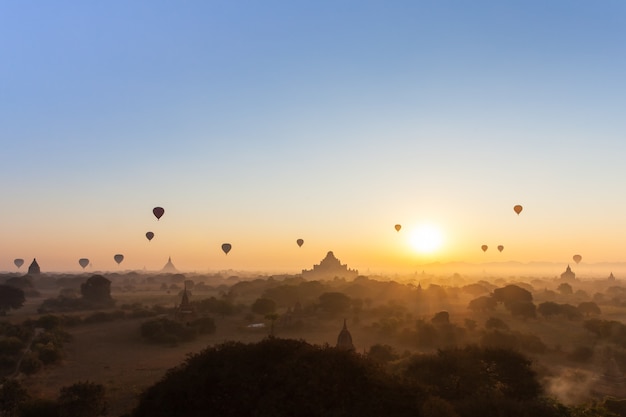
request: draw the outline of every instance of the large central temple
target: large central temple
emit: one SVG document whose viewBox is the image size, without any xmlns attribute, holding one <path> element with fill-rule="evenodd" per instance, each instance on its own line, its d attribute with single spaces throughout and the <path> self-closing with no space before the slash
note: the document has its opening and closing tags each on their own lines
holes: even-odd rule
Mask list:
<svg viewBox="0 0 626 417">
<path fill-rule="evenodd" d="M 302 277 L 309 280 L 325 280 L 337 278 L 353 279 L 358 276 L 358 270 L 350 269 L 345 264 L 341 264 L 339 260 L 334 255 L 332 251 L 329 251 L 324 259 L 318 265 L 314 265 L 312 270 L 302 270 Z"/>
</svg>

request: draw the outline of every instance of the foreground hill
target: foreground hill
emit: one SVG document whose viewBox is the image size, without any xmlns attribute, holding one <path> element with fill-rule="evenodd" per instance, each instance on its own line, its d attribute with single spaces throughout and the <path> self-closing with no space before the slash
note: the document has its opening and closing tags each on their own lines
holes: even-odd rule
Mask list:
<svg viewBox="0 0 626 417">
<path fill-rule="evenodd" d="M 528 360 L 518 353 L 508 350 L 471 347 L 441 351 L 435 354 L 414 356 L 397 365 L 399 370 L 392 374 L 365 356 L 346 350 L 309 344 L 303 341 L 267 338 L 257 343 L 249 344 L 230 342 L 206 349 L 200 353 L 189 357 L 183 364 L 169 371 L 162 380 L 144 392 L 132 417 L 189 417 L 210 415 L 233 416 L 382 416 L 477 416 L 482 415 L 531 416 L 572 416 L 574 411 L 544 397 Z"/>
</svg>

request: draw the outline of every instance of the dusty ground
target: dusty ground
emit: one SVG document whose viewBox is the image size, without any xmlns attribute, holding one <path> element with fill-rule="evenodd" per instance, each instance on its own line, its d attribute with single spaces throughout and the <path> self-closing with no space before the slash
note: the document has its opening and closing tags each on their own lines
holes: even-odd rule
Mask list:
<svg viewBox="0 0 626 417">
<path fill-rule="evenodd" d="M 33 397 L 57 399 L 60 388 L 84 381 L 89 381 L 105 385 L 109 407 L 109 416 L 120 416 L 131 411 L 137 403 L 138 395 L 161 378 L 167 370 L 183 362 L 188 354 L 199 352 L 208 346 L 231 340 L 247 342 L 255 342 L 267 336 L 267 330 L 245 332 L 237 329 L 241 326 L 241 319 L 231 318 L 222 319 L 216 318 L 217 334 L 200 337 L 195 341 L 171 347 L 150 344 L 141 339 L 139 331 L 140 324 L 147 319 L 122 320 L 113 322 L 83 325 L 67 329 L 73 335 L 73 341 L 65 345 L 65 358 L 61 364 L 47 368 L 38 374 L 25 378 L 23 382 Z M 340 320 L 335 326 L 330 324 L 325 328 L 306 333 L 277 335 L 283 337 L 302 339 L 319 344 L 328 343 L 333 345 L 344 321 Z M 355 329 L 352 336 L 363 343 L 361 349 L 368 347 L 363 344 L 366 336 Z"/>
<path fill-rule="evenodd" d="M 177 347 L 167 347 L 148 344 L 140 338 L 139 326 L 146 319 L 135 319 L 99 324 L 85 325 L 69 329 L 75 339 L 65 347 L 66 356 L 61 365 L 48 368 L 42 372 L 23 380 L 33 396 L 53 399 L 57 397 L 60 388 L 81 381 L 89 381 L 105 385 L 108 398 L 110 416 L 118 416 L 130 411 L 136 404 L 138 394 L 161 378 L 167 370 L 183 362 L 187 354 L 198 352 L 208 345 L 224 342 L 224 335 L 217 334 L 200 338 L 193 342 L 183 344 Z M 265 334 L 241 334 L 240 339 L 252 341 L 261 339 Z"/>
</svg>

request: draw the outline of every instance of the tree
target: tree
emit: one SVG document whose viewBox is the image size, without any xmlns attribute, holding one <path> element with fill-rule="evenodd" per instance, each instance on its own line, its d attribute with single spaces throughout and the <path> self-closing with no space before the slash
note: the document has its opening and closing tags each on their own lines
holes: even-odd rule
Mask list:
<svg viewBox="0 0 626 417">
<path fill-rule="evenodd" d="M 103 385 L 87 381 L 76 383 L 70 386 L 61 388 L 58 400 L 59 412 L 59 417 L 96 417 L 104 414 L 106 410 L 105 389 Z"/>
<path fill-rule="evenodd" d="M 494 317 L 491 317 L 485 321 L 485 328 L 488 329 L 493 329 L 508 330 L 509 326 L 502 320 L 498 318 Z"/>
<path fill-rule="evenodd" d="M 553 316 L 555 316 L 561 314 L 561 306 L 557 303 L 548 301 L 543 303 L 539 304 L 537 308 L 538 313 L 547 318 Z"/>
<path fill-rule="evenodd" d="M 508 285 L 502 288 L 498 288 L 493 291 L 493 295 L 494 299 L 498 302 L 502 302 L 508 309 L 512 303 L 519 302 L 532 302 L 533 298 L 531 293 L 527 290 L 516 285 Z"/>
<path fill-rule="evenodd" d="M 100 275 L 94 275 L 81 285 L 81 293 L 84 299 L 87 301 L 99 304 L 111 304 L 112 301 L 110 293 L 111 281 Z"/>
<path fill-rule="evenodd" d="M 569 295 L 573 293 L 573 289 L 571 285 L 567 283 L 562 283 L 557 287 L 557 291 L 559 291 L 561 295 Z"/>
<path fill-rule="evenodd" d="M 18 409 L 22 403 L 24 403 L 29 397 L 28 393 L 24 387 L 16 380 L 12 379 L 6 379 L 0 386 L 0 415 L 7 417 L 17 416 Z"/>
<path fill-rule="evenodd" d="M 471 300 L 468 306 L 468 310 L 469 309 L 476 312 L 486 312 L 495 310 L 497 306 L 497 301 L 493 297 L 489 296 L 481 296 L 477 298 L 472 300 Z"/>
<path fill-rule="evenodd" d="M 372 345 L 367 353 L 367 357 L 372 359 L 378 362 L 385 363 L 398 359 L 400 357 L 394 351 L 393 347 L 389 345 L 385 344 L 376 344 Z"/>
<path fill-rule="evenodd" d="M 436 313 L 431 320 L 431 323 L 435 325 L 439 325 L 448 324 L 450 323 L 449 317 L 449 313 L 446 311 L 442 311 L 437 313 Z"/>
<path fill-rule="evenodd" d="M 255 313 L 263 316 L 274 313 L 276 309 L 276 304 L 273 300 L 266 298 L 258 298 L 251 307 L 251 310 Z"/>
<path fill-rule="evenodd" d="M 0 285 L 0 315 L 5 315 L 11 309 L 18 309 L 22 307 L 25 301 L 24 291 L 18 288 L 13 287 L 8 285 Z"/>
<path fill-rule="evenodd" d="M 585 316 L 596 315 L 600 315 L 601 311 L 598 305 L 594 302 L 581 302 L 577 307 L 580 312 Z"/>
<path fill-rule="evenodd" d="M 325 311 L 334 315 L 343 313 L 349 310 L 351 305 L 351 301 L 350 297 L 340 292 L 327 292 L 319 295 L 320 308 Z"/>
<path fill-rule="evenodd" d="M 402 381 L 386 374 L 378 364 L 350 351 L 313 345 L 301 340 L 267 338 L 257 343 L 247 344 L 239 342 L 230 342 L 209 347 L 200 353 L 189 356 L 183 364 L 171 370 L 157 383 L 145 391 L 132 415 L 138 417 L 237 416 L 277 417 L 298 416 L 348 416 L 371 417 L 385 415 L 404 417 L 419 415 L 419 403 L 416 399 L 416 391 Z"/>
<path fill-rule="evenodd" d="M 536 318 L 536 306 L 531 302 L 519 301 L 521 302 L 513 302 L 509 304 L 508 308 L 512 315 L 515 316 L 521 317 L 525 319 L 532 318 Z"/>
</svg>

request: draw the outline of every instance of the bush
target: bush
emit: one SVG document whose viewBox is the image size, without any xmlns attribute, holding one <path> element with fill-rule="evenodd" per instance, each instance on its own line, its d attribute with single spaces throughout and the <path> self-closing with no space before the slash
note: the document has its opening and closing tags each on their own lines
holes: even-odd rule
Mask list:
<svg viewBox="0 0 626 417">
<path fill-rule="evenodd" d="M 48 344 L 39 349 L 38 357 L 41 362 L 45 365 L 47 365 L 58 362 L 62 357 L 62 352 L 56 347 L 54 345 Z"/>
<path fill-rule="evenodd" d="M 21 362 L 20 367 L 20 371 L 28 375 L 36 373 L 43 368 L 43 363 L 39 359 L 37 354 L 33 352 L 29 352 L 24 355 Z"/>
<path fill-rule="evenodd" d="M 154 343 L 176 344 L 180 341 L 188 341 L 193 340 L 196 336 L 196 330 L 191 327 L 185 327 L 182 323 L 164 318 L 159 318 L 142 323 L 140 330 L 143 337 Z"/>
<path fill-rule="evenodd" d="M 7 338 L 0 339 L 0 354 L 7 355 L 16 355 L 21 352 L 21 350 L 25 347 L 25 343 L 20 339 L 14 336 L 6 337 Z"/>
<path fill-rule="evenodd" d="M 59 413 L 59 417 L 96 417 L 105 413 L 106 409 L 105 390 L 103 385 L 90 382 L 80 382 L 67 387 L 61 388 L 58 400 Z"/>
</svg>

